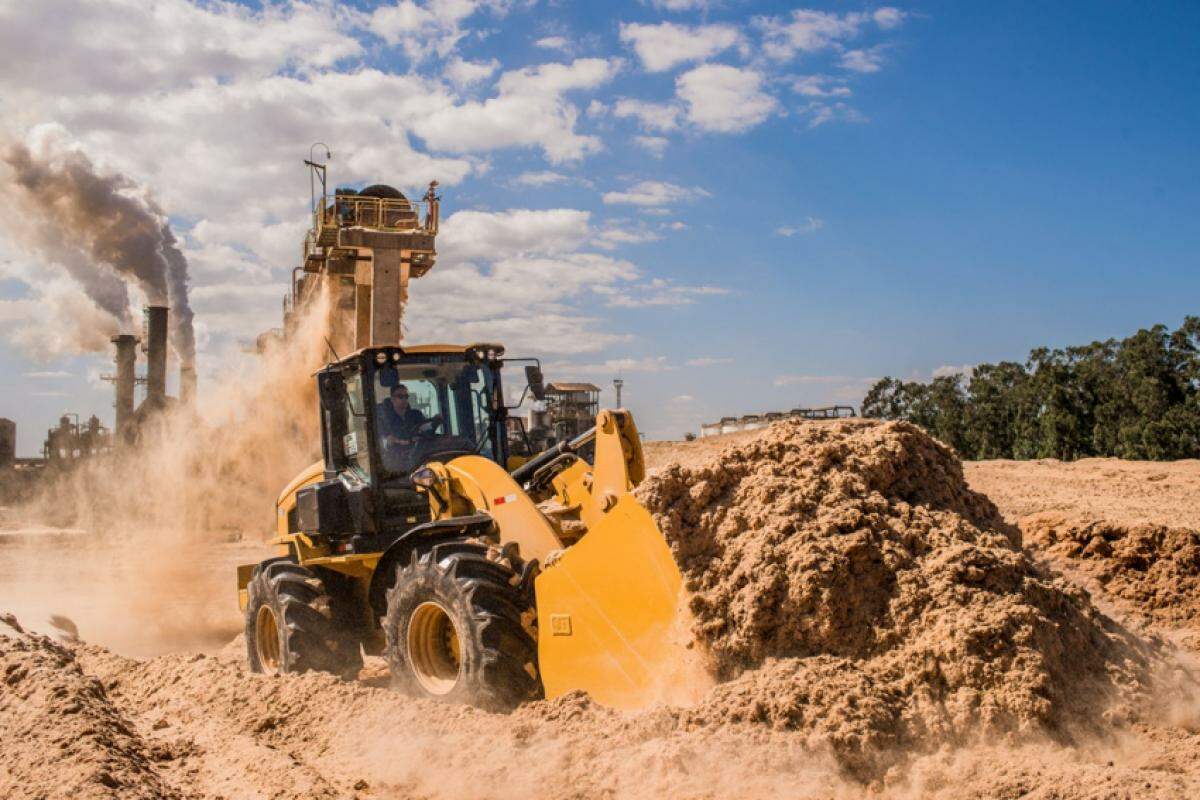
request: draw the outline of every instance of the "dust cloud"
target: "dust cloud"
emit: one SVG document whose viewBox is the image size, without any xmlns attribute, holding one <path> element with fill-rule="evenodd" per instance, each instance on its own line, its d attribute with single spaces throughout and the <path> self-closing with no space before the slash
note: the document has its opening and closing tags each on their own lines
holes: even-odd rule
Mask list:
<svg viewBox="0 0 1200 800">
<path fill-rule="evenodd" d="M 272 553 L 264 542 L 275 532 L 274 499 L 295 474 L 320 457 L 317 400 L 312 375 L 326 360 L 327 299 L 322 292 L 307 308 L 288 341 L 272 347 L 240 369 L 215 378 L 202 409 L 180 404 L 170 406 L 143 429 L 141 444 L 82 462 L 78 467 L 45 483 L 28 503 L 10 511 L 9 529 L 1 539 L 0 579 L 4 585 L 5 609 L 35 625 L 50 614 L 63 614 L 76 622 L 84 639 L 139 656 L 183 648 L 214 649 L 237 633 L 241 625 L 232 578 L 236 564 L 256 562 Z"/>
</svg>

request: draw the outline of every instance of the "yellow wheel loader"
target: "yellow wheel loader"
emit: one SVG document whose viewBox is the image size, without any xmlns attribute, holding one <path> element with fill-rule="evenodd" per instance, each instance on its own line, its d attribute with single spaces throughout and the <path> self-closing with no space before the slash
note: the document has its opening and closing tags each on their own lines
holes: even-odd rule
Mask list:
<svg viewBox="0 0 1200 800">
<path fill-rule="evenodd" d="M 504 710 L 530 698 L 581 689 L 614 707 L 636 708 L 670 697 L 690 659 L 675 630 L 682 578 L 654 521 L 629 493 L 644 476 L 642 451 L 633 418 L 624 410 L 602 410 L 592 430 L 528 459 L 510 458 L 501 372 L 506 360 L 499 344 L 368 347 L 317 372 L 323 457 L 286 486 L 277 502 L 276 558 L 238 568 L 239 605 L 244 612 L 249 662 L 254 671 L 357 673 L 364 653 L 385 655 L 395 683 L 420 696 Z M 543 395 L 537 362 L 525 366 L 526 392 Z"/>
</svg>

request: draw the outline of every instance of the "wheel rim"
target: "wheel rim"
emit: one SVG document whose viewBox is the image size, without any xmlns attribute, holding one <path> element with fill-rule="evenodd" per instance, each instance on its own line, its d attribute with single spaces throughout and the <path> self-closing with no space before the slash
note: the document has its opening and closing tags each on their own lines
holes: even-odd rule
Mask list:
<svg viewBox="0 0 1200 800">
<path fill-rule="evenodd" d="M 413 611 L 409 621 L 407 636 L 407 650 L 412 671 L 417 681 L 424 690 L 433 695 L 445 695 L 452 691 L 458 681 L 461 668 L 461 645 L 458 631 L 446 610 L 436 602 L 429 601 L 421 604 Z"/>
<path fill-rule="evenodd" d="M 270 673 L 278 673 L 280 669 L 280 653 L 279 630 L 274 613 L 269 606 L 264 605 L 259 608 L 256 616 L 255 633 L 256 650 L 259 662 L 264 671 Z"/>
</svg>

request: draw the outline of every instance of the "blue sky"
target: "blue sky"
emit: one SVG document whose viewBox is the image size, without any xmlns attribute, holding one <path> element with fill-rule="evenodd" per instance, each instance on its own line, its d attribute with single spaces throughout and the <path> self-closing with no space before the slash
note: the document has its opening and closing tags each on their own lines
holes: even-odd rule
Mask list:
<svg viewBox="0 0 1200 800">
<path fill-rule="evenodd" d="M 334 181 L 355 184 L 381 179 L 412 190 L 434 176 L 442 181 L 446 227 L 438 268 L 414 286 L 410 336 L 422 338 L 499 338 L 546 361 L 550 378 L 626 379 L 625 398 L 649 436 L 675 436 L 724 415 L 857 400 L 872 380 L 885 374 L 926 378 L 940 368 L 1023 357 L 1032 346 L 1088 342 L 1198 313 L 1200 230 L 1200 59 L 1195 42 L 1200 6 L 1188 3 L 693 3 L 361 3 L 353 7 L 201 4 L 164 0 L 156 16 L 50 0 L 44 4 L 0 3 L 2 59 L 14 59 L 0 74 L 5 137 L 80 147 L 97 163 L 146 185 L 170 214 L 192 264 L 203 382 L 232 361 L 256 331 L 270 327 L 303 228 L 308 179 L 298 164 L 316 138 L 330 142 Z M 110 389 L 94 380 L 110 356 L 29 343 L 37 309 L 67 309 L 68 283 L 47 294 L 34 278 L 50 266 L 10 231 L 0 286 L 0 368 L 9 379 L 0 415 L 18 420 L 22 453 L 36 451 L 43 431 L 63 410 L 112 416 Z M 48 20 L 68 20 L 62 65 L 21 73 L 15 59 L 37 59 Z M 111 52 L 116 68 L 92 69 L 95 53 Z"/>
</svg>

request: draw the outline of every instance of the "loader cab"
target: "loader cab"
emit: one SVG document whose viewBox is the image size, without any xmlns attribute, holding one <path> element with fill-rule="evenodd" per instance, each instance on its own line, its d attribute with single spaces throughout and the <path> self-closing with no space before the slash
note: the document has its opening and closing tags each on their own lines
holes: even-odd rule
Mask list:
<svg viewBox="0 0 1200 800">
<path fill-rule="evenodd" d="M 316 374 L 320 406 L 323 464 L 321 480 L 309 480 L 296 489 L 293 509 L 281 498 L 281 514 L 287 514 L 287 532 L 303 532 L 308 539 L 336 554 L 379 552 L 414 526 L 430 520 L 429 502 L 415 487 L 410 476 L 427 462 L 447 462 L 459 456 L 480 456 L 507 467 L 509 448 L 501 375 L 505 359 L 502 345 L 478 344 L 468 346 L 438 345 L 371 347 L 326 366 Z M 540 392 L 540 367 L 526 366 L 528 391 Z"/>
<path fill-rule="evenodd" d="M 367 348 L 318 372 L 322 414 L 322 439 L 326 476 L 347 475 L 353 480 L 375 487 L 410 487 L 409 475 L 421 465 L 433 460 L 446 461 L 461 455 L 479 455 L 504 465 L 507 458 L 507 439 L 500 373 L 504 348 L 483 344 L 466 347 L 443 345 Z"/>
</svg>

